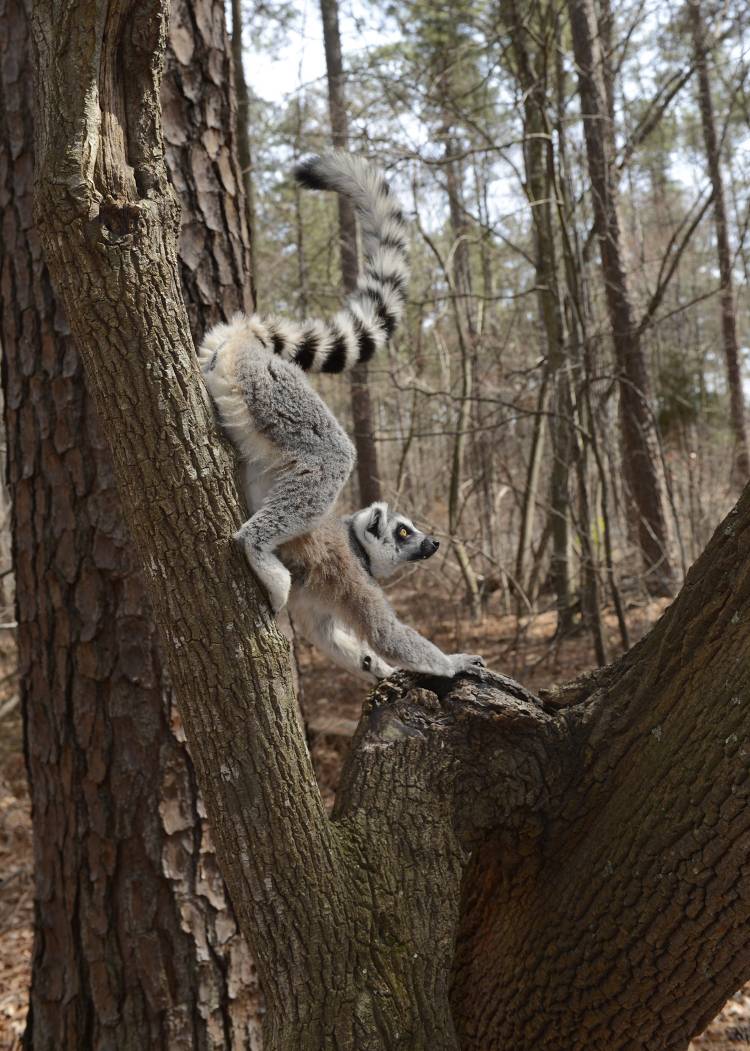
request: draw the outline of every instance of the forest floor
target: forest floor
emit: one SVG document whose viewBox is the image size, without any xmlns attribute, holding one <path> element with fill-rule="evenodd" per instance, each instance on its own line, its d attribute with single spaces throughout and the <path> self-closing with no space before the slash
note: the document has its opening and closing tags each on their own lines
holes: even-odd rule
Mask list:
<svg viewBox="0 0 750 1051">
<path fill-rule="evenodd" d="M 16 693 L 13 649 L 7 642 L 0 652 L 0 1051 L 19 1051 L 25 1021 L 33 926 L 33 866 L 30 810 L 22 749 L 20 709 L 11 702 Z M 470 625 L 458 615 L 447 615 L 436 625 L 435 610 L 451 608 L 436 602 L 421 605 L 406 581 L 393 596 L 397 606 L 410 612 L 409 621 L 424 630 L 447 651 L 481 652 L 489 665 L 515 677 L 533 690 L 569 680 L 595 664 L 589 638 L 582 635 L 560 642 L 554 638 L 554 615 L 550 612 L 531 617 L 489 616 L 479 625 Z M 303 643 L 299 648 L 303 704 L 315 764 L 325 801 L 331 805 L 341 766 L 366 692 L 362 685 L 334 669 Z M 732 997 L 705 1033 L 691 1044 L 691 1051 L 750 1051 L 750 983 Z M 630 606 L 627 617 L 635 641 L 663 611 L 663 601 Z M 615 616 L 608 616 L 605 621 L 611 655 L 617 654 Z"/>
</svg>

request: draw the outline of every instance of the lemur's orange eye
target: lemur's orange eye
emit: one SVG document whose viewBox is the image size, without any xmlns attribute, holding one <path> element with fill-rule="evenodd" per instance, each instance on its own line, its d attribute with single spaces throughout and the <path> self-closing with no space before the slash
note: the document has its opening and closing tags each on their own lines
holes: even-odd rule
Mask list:
<svg viewBox="0 0 750 1051">
<path fill-rule="evenodd" d="M 400 539 L 405 539 L 409 536 L 409 531 L 403 526 L 398 530 L 398 535 Z"/>
</svg>

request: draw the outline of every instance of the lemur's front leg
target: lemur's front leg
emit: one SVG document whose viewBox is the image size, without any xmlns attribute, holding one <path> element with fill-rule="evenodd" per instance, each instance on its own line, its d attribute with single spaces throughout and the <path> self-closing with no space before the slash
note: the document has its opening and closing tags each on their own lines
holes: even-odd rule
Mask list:
<svg viewBox="0 0 750 1051">
<path fill-rule="evenodd" d="M 478 655 L 461 653 L 448 655 L 413 629 L 399 620 L 381 590 L 373 585 L 366 589 L 357 589 L 351 597 L 353 615 L 366 631 L 367 638 L 373 649 L 388 662 L 402 669 L 449 678 L 484 667 L 484 660 Z"/>
<path fill-rule="evenodd" d="M 386 679 L 397 670 L 376 654 L 372 647 L 363 642 L 350 632 L 339 622 L 330 617 L 323 620 L 317 625 L 310 641 L 317 646 L 341 667 L 363 679 L 378 682 L 382 679 Z"/>
<path fill-rule="evenodd" d="M 386 658 L 402 669 L 449 678 L 484 667 L 485 663 L 481 655 L 461 653 L 446 655 L 436 646 L 413 629 L 401 622 L 393 615 L 393 623 L 379 629 L 371 639 L 374 648 Z"/>
</svg>

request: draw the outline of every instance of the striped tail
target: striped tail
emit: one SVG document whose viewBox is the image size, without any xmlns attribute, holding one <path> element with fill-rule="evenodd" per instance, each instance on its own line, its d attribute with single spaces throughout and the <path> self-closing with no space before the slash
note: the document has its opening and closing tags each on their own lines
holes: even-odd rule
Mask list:
<svg viewBox="0 0 750 1051">
<path fill-rule="evenodd" d="M 271 317 L 261 319 L 274 352 L 307 372 L 340 373 L 370 359 L 388 341 L 404 313 L 409 272 L 407 251 L 408 231 L 404 215 L 381 172 L 359 157 L 337 151 L 308 159 L 297 167 L 294 174 L 299 184 L 312 189 L 332 190 L 351 198 L 358 216 L 362 235 L 364 264 L 357 286 L 342 309 L 330 321 L 312 320 L 297 323 Z"/>
</svg>

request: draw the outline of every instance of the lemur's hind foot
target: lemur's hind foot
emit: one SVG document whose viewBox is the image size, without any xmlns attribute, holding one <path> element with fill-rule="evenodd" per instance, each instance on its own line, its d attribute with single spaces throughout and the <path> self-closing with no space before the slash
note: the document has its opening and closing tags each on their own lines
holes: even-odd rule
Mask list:
<svg viewBox="0 0 750 1051">
<path fill-rule="evenodd" d="M 254 544 L 247 530 L 244 526 L 234 535 L 234 539 L 238 542 L 243 550 L 251 568 L 266 590 L 273 613 L 278 614 L 287 604 L 291 586 L 291 577 L 289 572 L 277 556 L 271 552 L 260 549 Z"/>
</svg>

